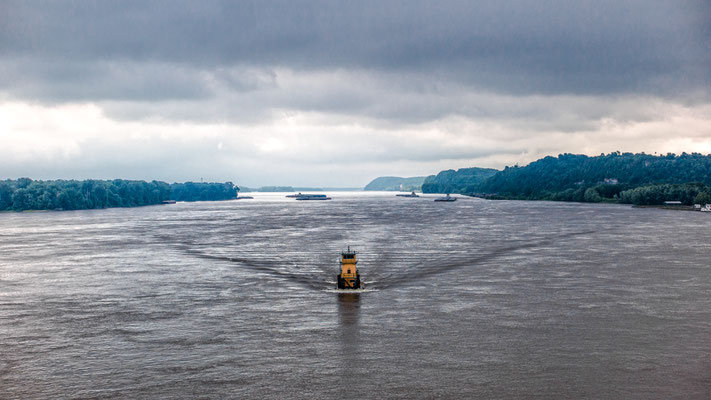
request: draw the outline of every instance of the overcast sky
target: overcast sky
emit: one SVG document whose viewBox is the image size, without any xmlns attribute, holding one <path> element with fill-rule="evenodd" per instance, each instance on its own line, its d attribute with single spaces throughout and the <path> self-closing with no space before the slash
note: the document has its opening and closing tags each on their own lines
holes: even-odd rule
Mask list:
<svg viewBox="0 0 711 400">
<path fill-rule="evenodd" d="M 443 169 L 477 166 L 499 168 L 566 152 L 594 155 L 615 151 L 711 153 L 711 6 L 709 1 L 662 0 L 364 1 L 58 1 L 0 0 L 0 178 L 118 178 L 175 181 L 198 180 L 229 181 L 248 186 L 274 185 L 361 186 L 381 175 L 413 176 L 434 174 Z"/>
</svg>

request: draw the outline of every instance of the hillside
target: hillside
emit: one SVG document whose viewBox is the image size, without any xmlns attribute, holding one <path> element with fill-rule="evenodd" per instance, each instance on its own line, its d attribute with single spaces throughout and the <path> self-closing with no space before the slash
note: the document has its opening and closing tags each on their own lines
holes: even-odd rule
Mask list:
<svg viewBox="0 0 711 400">
<path fill-rule="evenodd" d="M 666 200 L 679 200 L 687 204 L 694 202 L 704 202 L 708 191 L 707 185 L 711 185 L 711 156 L 696 153 L 679 155 L 669 154 L 661 156 L 615 152 L 610 154 L 591 157 L 586 155 L 562 154 L 557 157 L 548 156 L 523 167 L 507 167 L 487 180 L 469 194 L 478 194 L 489 197 L 526 199 L 597 202 L 602 201 L 618 201 L 637 204 L 660 204 Z"/>
<path fill-rule="evenodd" d="M 376 178 L 365 186 L 364 190 L 369 191 L 420 191 L 422 185 L 425 180 L 425 177 L 409 177 L 409 178 L 389 176 Z"/>
<path fill-rule="evenodd" d="M 442 171 L 435 176 L 431 176 L 427 177 L 422 185 L 422 189 L 423 193 L 460 193 L 464 194 L 478 192 L 479 187 L 484 181 L 493 176 L 499 171 L 494 169 L 473 167 L 471 168 L 462 168 L 458 170 L 448 170 Z"/>
</svg>

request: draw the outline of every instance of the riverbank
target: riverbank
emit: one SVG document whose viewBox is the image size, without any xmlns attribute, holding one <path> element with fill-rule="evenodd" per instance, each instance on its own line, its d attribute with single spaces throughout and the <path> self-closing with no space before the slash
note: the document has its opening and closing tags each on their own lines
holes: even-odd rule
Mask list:
<svg viewBox="0 0 711 400">
<path fill-rule="evenodd" d="M 43 210 L 51 211 L 137 207 L 151 205 L 157 205 L 179 201 L 206 201 L 229 200 L 237 197 L 239 188 L 231 182 L 201 182 L 169 183 L 157 181 L 149 182 L 117 179 L 111 180 L 61 180 L 35 181 L 29 178 L 20 178 L 16 180 L 0 180 L 0 210 L 14 211 Z"/>
<path fill-rule="evenodd" d="M 679 206 L 661 205 L 634 205 L 631 207 L 636 208 L 653 208 L 669 210 L 686 211 L 695 211 L 700 212 L 699 209 L 695 208 L 692 206 L 683 205 Z"/>
</svg>

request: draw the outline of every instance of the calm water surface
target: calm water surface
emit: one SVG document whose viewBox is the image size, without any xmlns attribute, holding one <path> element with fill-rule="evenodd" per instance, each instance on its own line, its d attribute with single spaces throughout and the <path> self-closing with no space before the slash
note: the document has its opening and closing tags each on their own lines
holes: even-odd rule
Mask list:
<svg viewBox="0 0 711 400">
<path fill-rule="evenodd" d="M 434 203 L 431 198 L 395 198 L 393 194 L 334 193 L 328 202 L 300 202 L 275 194 L 255 194 L 256 200 L 191 203 L 140 208 L 61 212 L 0 214 L 0 399 L 113 398 L 253 398 L 264 399 L 399 398 L 508 398 L 711 399 L 711 215 L 620 206 L 462 199 L 454 203 Z M 349 244 L 360 252 L 360 269 L 368 289 L 364 293 L 342 294 L 334 291 L 338 252 Z"/>
</svg>

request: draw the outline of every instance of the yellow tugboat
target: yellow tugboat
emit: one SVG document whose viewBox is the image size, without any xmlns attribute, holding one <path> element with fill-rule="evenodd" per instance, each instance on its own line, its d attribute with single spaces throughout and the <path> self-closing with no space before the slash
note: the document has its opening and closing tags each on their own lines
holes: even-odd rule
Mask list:
<svg viewBox="0 0 711 400">
<path fill-rule="evenodd" d="M 357 267 L 356 251 L 350 251 L 350 245 L 347 250 L 342 252 L 340 259 L 340 272 L 338 275 L 337 285 L 338 289 L 359 289 L 361 286 L 360 276 Z"/>
</svg>

